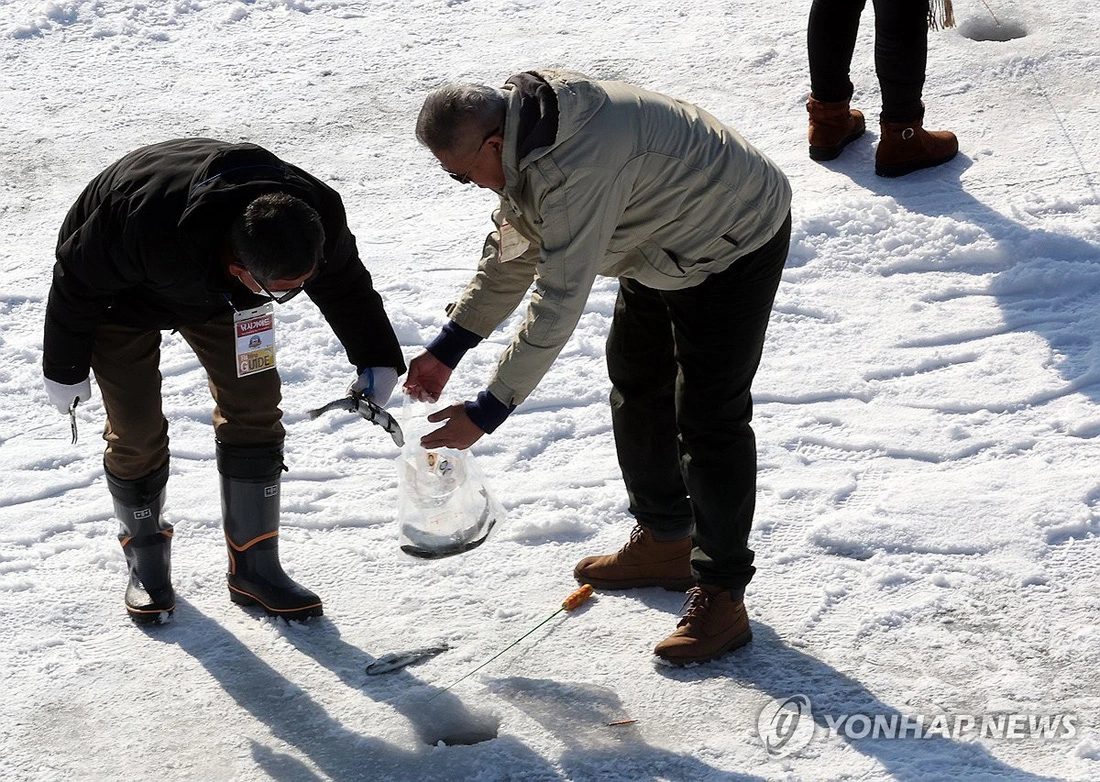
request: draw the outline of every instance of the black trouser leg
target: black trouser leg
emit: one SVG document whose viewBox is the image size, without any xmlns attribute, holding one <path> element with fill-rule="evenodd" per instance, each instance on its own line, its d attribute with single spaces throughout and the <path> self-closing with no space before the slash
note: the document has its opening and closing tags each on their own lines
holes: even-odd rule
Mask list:
<svg viewBox="0 0 1100 782">
<path fill-rule="evenodd" d="M 919 119 L 924 115 L 921 100 L 926 69 L 928 17 L 929 6 L 927 0 L 875 0 L 875 63 L 882 96 L 881 122 L 906 122 Z"/>
<path fill-rule="evenodd" d="M 613 406 L 617 448 L 634 511 L 643 524 L 662 519 L 682 523 L 685 498 L 694 522 L 692 568 L 698 582 L 742 592 L 755 571 L 748 541 L 755 505 L 756 448 L 751 424 L 751 385 L 760 361 L 766 328 L 788 250 L 791 224 L 789 218 L 769 243 L 698 286 L 680 291 L 656 291 L 631 280 L 622 280 L 608 359 L 615 385 Z M 649 352 L 642 349 L 647 338 L 654 339 Z M 667 362 L 670 332 L 672 363 Z M 619 351 L 624 345 L 633 347 L 627 354 Z"/>
<path fill-rule="evenodd" d="M 882 122 L 905 122 L 922 117 L 921 97 L 925 78 L 927 50 L 928 0 L 875 0 L 875 66 L 882 96 Z M 853 91 L 850 69 L 860 18 L 866 0 L 814 0 L 810 11 L 807 32 L 807 46 L 812 93 L 818 101 L 837 102 L 849 100 Z"/>
<path fill-rule="evenodd" d="M 617 453 L 628 495 L 630 513 L 659 540 L 680 539 L 690 534 L 692 525 L 691 509 L 680 468 L 674 394 L 678 370 L 674 356 L 672 326 L 667 307 L 659 292 L 623 277 L 607 342 L 606 357 L 612 388 L 610 399 Z"/>
<path fill-rule="evenodd" d="M 681 441 L 682 467 L 691 501 L 695 524 L 692 566 L 699 582 L 742 592 L 754 573 L 754 555 L 748 544 L 755 509 L 756 469 L 755 436 L 750 424 L 752 415 L 751 386 L 760 362 L 766 331 L 775 295 L 790 246 L 791 216 L 765 246 L 736 262 L 732 267 L 691 289 L 664 293 L 672 314 L 677 357 L 682 372 L 677 389 L 677 412 Z"/>
<path fill-rule="evenodd" d="M 814 0 L 810 11 L 807 29 L 807 47 L 812 94 L 818 100 L 824 102 L 840 102 L 849 100 L 853 92 L 853 85 L 850 79 L 850 66 L 853 55 L 861 14 L 866 0 Z"/>
</svg>

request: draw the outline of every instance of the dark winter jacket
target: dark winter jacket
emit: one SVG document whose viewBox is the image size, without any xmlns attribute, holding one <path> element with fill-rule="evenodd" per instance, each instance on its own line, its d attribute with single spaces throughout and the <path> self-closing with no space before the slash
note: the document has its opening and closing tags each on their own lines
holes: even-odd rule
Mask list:
<svg viewBox="0 0 1100 782">
<path fill-rule="evenodd" d="M 324 183 L 257 146 L 194 138 L 169 141 L 141 148 L 123 157 L 92 180 L 69 211 L 61 228 L 45 323 L 43 368 L 46 378 L 70 385 L 88 377 L 96 329 L 101 321 L 163 329 L 206 322 L 231 311 L 248 309 L 265 303 L 265 297 L 252 293 L 226 271 L 223 255 L 231 223 L 252 199 L 269 192 L 283 192 L 307 202 L 319 213 L 325 233 L 324 265 L 317 277 L 305 285 L 305 291 L 318 306 L 358 370 L 371 366 L 393 366 L 402 374 L 405 368 L 399 344 L 370 276 L 360 260 L 339 194 Z"/>
</svg>

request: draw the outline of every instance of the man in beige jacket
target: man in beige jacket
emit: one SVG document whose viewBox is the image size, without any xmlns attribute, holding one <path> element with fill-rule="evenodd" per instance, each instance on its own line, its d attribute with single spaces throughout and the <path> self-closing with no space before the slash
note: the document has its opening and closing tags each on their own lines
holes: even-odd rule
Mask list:
<svg viewBox="0 0 1100 782">
<path fill-rule="evenodd" d="M 756 455 L 751 423 L 751 383 L 759 364 L 766 326 L 789 246 L 791 187 L 778 167 L 735 132 L 696 106 L 622 83 L 594 80 L 573 72 L 542 70 L 516 74 L 500 89 L 478 85 L 448 85 L 427 96 L 418 119 L 417 136 L 454 180 L 493 190 L 501 197 L 476 275 L 450 311 L 450 322 L 411 364 L 405 389 L 420 399 L 437 399 L 465 352 L 486 337 L 511 314 L 534 284 L 525 320 L 502 355 L 493 378 L 475 400 L 449 407 L 428 418 L 446 424 L 423 438 L 424 446 L 465 448 L 496 429 L 537 386 L 576 327 L 597 274 L 619 277 L 620 290 L 607 345 L 613 423 L 620 464 L 637 526 L 619 553 L 583 559 L 574 572 L 579 581 L 610 590 L 655 586 L 689 591 L 688 608 L 676 631 L 656 646 L 655 654 L 673 664 L 710 660 L 752 639 L 742 596 L 754 572 L 748 541 L 754 510 Z"/>
</svg>

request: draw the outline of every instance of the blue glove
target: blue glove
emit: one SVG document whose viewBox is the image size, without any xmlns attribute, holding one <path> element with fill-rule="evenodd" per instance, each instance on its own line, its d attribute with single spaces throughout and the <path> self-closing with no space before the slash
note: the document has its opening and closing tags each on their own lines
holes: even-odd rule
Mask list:
<svg viewBox="0 0 1100 782">
<path fill-rule="evenodd" d="M 356 392 L 366 396 L 373 402 L 379 406 L 383 406 L 388 402 L 397 383 L 399 375 L 393 367 L 369 367 L 362 372 L 357 380 L 352 383 L 348 390 L 349 394 Z"/>
</svg>

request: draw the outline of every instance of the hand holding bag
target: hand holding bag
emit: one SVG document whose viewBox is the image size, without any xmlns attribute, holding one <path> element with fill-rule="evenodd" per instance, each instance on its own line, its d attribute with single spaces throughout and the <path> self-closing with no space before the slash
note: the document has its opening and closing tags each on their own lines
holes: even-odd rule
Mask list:
<svg viewBox="0 0 1100 782">
<path fill-rule="evenodd" d="M 480 546 L 506 514 L 503 507 L 489 488 L 471 451 L 442 448 L 426 450 L 418 443 L 425 430 L 425 418 L 435 407 L 405 403 L 403 427 L 408 434 L 397 462 L 399 497 L 398 509 L 399 543 L 402 551 L 417 558 L 436 559 L 463 553 Z M 411 406 L 421 407 L 413 421 L 408 413 Z"/>
</svg>

